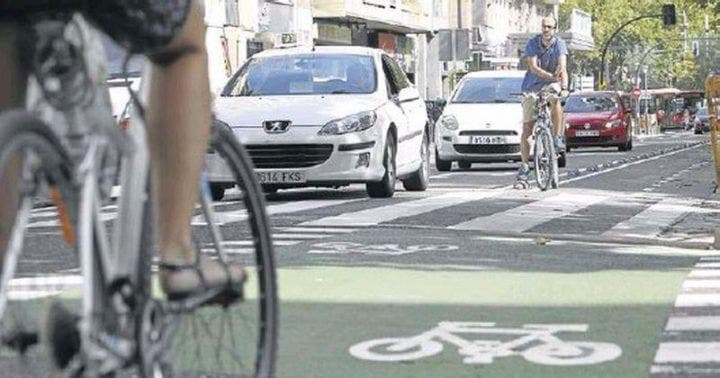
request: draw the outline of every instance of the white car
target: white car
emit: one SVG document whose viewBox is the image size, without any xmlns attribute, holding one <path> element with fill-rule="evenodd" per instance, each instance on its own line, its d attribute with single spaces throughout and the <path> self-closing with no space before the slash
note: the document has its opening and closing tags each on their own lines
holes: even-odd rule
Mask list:
<svg viewBox="0 0 720 378">
<path fill-rule="evenodd" d="M 470 169 L 472 162 L 503 162 L 520 160 L 520 139 L 522 132 L 522 106 L 521 85 L 526 71 L 505 71 L 480 71 L 468 73 L 459 82 L 437 123 L 435 140 L 436 150 L 436 166 L 439 171 L 449 171 L 454 160 L 461 169 Z"/>
<path fill-rule="evenodd" d="M 282 188 L 313 186 L 335 187 L 364 182 L 370 197 L 391 197 L 394 193 L 396 179 L 401 179 L 406 190 L 425 190 L 428 184 L 430 129 L 424 102 L 395 61 L 381 50 L 362 47 L 328 46 L 263 51 L 255 55 L 230 79 L 219 97 L 215 98 L 215 116 L 228 125 L 250 154 L 256 169 L 256 176 L 267 192 Z M 224 189 L 232 185 L 232 179 L 217 162 L 214 155 L 208 153 L 206 163 L 213 196 L 217 199 L 222 197 Z"/>
</svg>

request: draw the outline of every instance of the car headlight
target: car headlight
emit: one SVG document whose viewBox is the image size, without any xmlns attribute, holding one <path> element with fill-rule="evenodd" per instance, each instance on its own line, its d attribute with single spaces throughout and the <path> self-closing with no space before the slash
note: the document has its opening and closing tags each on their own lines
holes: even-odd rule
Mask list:
<svg viewBox="0 0 720 378">
<path fill-rule="evenodd" d="M 459 124 L 455 116 L 453 115 L 445 115 L 441 116 L 438 123 L 444 127 L 449 130 L 456 130 L 459 128 Z"/>
<path fill-rule="evenodd" d="M 605 123 L 605 127 L 609 129 L 621 126 L 621 122 L 622 123 L 620 119 L 618 119 L 616 120 Z"/>
<path fill-rule="evenodd" d="M 337 135 L 362 131 L 370 128 L 375 125 L 377 119 L 377 115 L 375 111 L 367 111 L 347 116 L 343 118 L 331 121 L 323 126 L 318 133 L 320 135 Z"/>
</svg>

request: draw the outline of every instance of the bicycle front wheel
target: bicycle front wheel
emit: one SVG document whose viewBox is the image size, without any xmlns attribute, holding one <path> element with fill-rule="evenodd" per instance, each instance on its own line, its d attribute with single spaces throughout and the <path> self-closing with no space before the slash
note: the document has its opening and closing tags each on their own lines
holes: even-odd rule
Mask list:
<svg viewBox="0 0 720 378">
<path fill-rule="evenodd" d="M 48 297 L 59 295 L 68 282 L 80 277 L 51 275 L 47 273 L 76 267 L 72 254 L 56 253 L 61 244 L 56 243 L 56 225 L 61 224 L 66 241 L 72 244 L 74 236 L 71 225 L 76 213 L 77 200 L 71 180 L 71 162 L 60 142 L 47 125 L 27 112 L 18 110 L 4 112 L 0 117 L 0 264 L 0 370 L 7 376 L 21 377 L 50 376 L 51 364 L 45 352 L 39 345 L 39 326 L 41 310 Z M 50 203 L 50 197 L 58 207 L 41 207 Z M 69 245 L 61 252 L 68 252 L 72 250 Z M 66 339 L 68 346 L 74 341 Z"/>
<path fill-rule="evenodd" d="M 551 137 L 547 130 L 542 129 L 536 134 L 534 149 L 534 166 L 536 182 L 541 191 L 545 191 L 550 185 L 553 173 L 552 166 L 553 162 L 552 159 L 554 152 Z"/>
<path fill-rule="evenodd" d="M 229 262 L 243 265 L 248 276 L 242 300 L 225 307 L 217 306 L 202 306 L 183 316 L 173 338 L 167 361 L 171 364 L 172 376 L 181 377 L 220 376 L 238 376 L 271 377 L 274 373 L 277 337 L 278 305 L 275 268 L 269 224 L 265 209 L 263 192 L 256 180 L 250 158 L 226 125 L 217 122 L 213 125 L 211 142 L 207 157 L 207 166 L 213 165 L 213 172 L 219 166 L 234 179 L 232 183 L 213 179 L 204 185 L 203 196 L 208 206 L 200 206 L 193 219 L 193 239 L 204 254 L 212 255 Z M 220 196 L 217 189 L 212 190 L 210 183 L 214 188 L 222 187 L 224 191 Z"/>
</svg>

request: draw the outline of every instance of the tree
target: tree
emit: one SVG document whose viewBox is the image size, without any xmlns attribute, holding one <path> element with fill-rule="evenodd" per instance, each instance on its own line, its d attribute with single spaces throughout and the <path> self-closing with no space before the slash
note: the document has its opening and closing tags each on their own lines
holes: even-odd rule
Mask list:
<svg viewBox="0 0 720 378">
<path fill-rule="evenodd" d="M 650 82 L 657 86 L 668 85 L 667 78 L 686 85 L 700 87 L 708 68 L 697 64 L 696 57 L 686 53 L 690 46 L 689 39 L 682 43 L 682 10 L 688 15 L 688 38 L 703 34 L 704 15 L 709 15 L 712 25 L 720 25 L 720 19 L 714 9 L 720 9 L 720 0 L 675 0 L 678 17 L 678 25 L 669 29 L 663 28 L 661 18 L 640 20 L 627 26 L 618 34 L 609 47 L 606 58 L 610 73 L 624 66 L 633 74 L 623 80 L 618 80 L 620 75 L 612 76 L 608 82 L 614 88 L 627 90 L 631 85 L 634 72 L 642 57 L 651 49 L 659 51 L 648 57 L 643 63 L 649 65 Z M 629 2 L 622 0 L 567 0 L 560 8 L 561 25 L 567 25 L 572 8 L 578 8 L 592 14 L 594 40 L 596 45 L 594 51 L 573 53 L 570 69 L 574 72 L 594 75 L 599 78 L 602 47 L 617 28 L 630 19 L 647 14 L 660 14 L 662 2 L 655 0 L 636 0 Z M 705 57 L 706 66 L 713 62 L 710 57 Z"/>
</svg>

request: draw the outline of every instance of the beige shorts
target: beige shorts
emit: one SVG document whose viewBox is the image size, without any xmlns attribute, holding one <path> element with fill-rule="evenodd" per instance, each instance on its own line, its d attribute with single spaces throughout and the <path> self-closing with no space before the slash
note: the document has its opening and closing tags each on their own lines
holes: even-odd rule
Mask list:
<svg viewBox="0 0 720 378">
<path fill-rule="evenodd" d="M 523 113 L 523 123 L 529 123 L 535 121 L 536 117 L 534 106 L 538 96 L 534 93 L 525 93 L 523 97 L 522 103 Z M 560 84 L 551 84 L 556 93 L 560 92 Z M 558 101 L 558 98 L 553 96 L 550 102 L 554 104 Z"/>
</svg>

